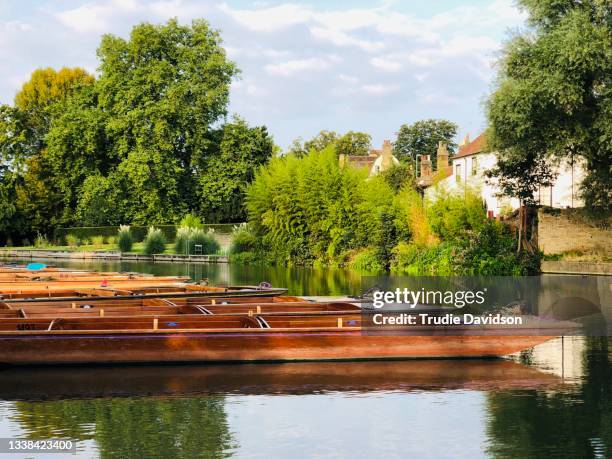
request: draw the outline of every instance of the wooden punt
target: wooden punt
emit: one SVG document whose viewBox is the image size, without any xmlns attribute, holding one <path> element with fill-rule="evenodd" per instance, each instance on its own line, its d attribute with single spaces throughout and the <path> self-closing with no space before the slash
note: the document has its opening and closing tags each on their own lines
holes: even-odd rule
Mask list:
<svg viewBox="0 0 612 459">
<path fill-rule="evenodd" d="M 229 394 L 267 395 L 278 394 L 296 395 L 335 392 L 358 392 L 363 393 L 388 391 L 487 390 L 554 388 L 565 383 L 560 377 L 508 360 L 421 360 L 350 362 L 308 362 L 279 364 L 207 365 L 160 365 L 108 367 L 36 367 L 6 368 L 0 371 L 0 400 L 17 401 L 37 401 L 129 397 L 179 397 Z"/>
<path fill-rule="evenodd" d="M 177 276 L 167 276 L 163 277 L 159 276 L 135 277 L 131 278 L 127 277 L 109 277 L 99 276 L 99 277 L 80 279 L 81 280 L 69 279 L 46 280 L 4 281 L 0 280 L 0 292 L 7 293 L 15 293 L 45 290 L 94 288 L 103 286 L 114 287 L 119 287 L 125 289 L 144 287 L 167 286 L 180 285 L 190 280 L 189 278 Z"/>
<path fill-rule="evenodd" d="M 215 286 L 192 284 L 174 284 L 166 285 L 131 287 L 116 287 L 112 286 L 89 288 L 67 289 L 58 288 L 33 290 L 17 292 L 5 292 L 0 286 L 0 300 L 8 304 L 16 302 L 49 303 L 78 301 L 86 298 L 88 302 L 104 301 L 111 297 L 116 300 L 139 298 L 178 298 L 185 297 L 212 298 L 235 297 L 273 297 L 283 295 L 288 291 L 284 288 L 263 287 L 255 286 Z"/>
<path fill-rule="evenodd" d="M 224 298 L 220 303 L 210 302 L 194 302 L 179 304 L 163 299 L 145 299 L 99 302 L 90 305 L 85 302 L 59 305 L 43 303 L 33 304 L 29 303 L 6 305 L 4 309 L 0 309 L 0 319 L 50 319 L 112 317 L 123 317 L 127 319 L 137 316 L 154 316 L 158 317 L 180 315 L 236 315 L 245 316 L 275 314 L 284 315 L 308 313 L 329 314 L 351 314 L 360 313 L 361 309 L 357 306 L 349 303 L 323 303 L 305 302 L 296 297 L 268 298 L 265 303 L 262 298 L 255 298 L 249 302 L 227 303 Z M 45 329 L 47 323 L 43 321 L 41 329 Z M 246 300 L 237 297 L 237 301 Z"/>
<path fill-rule="evenodd" d="M 112 363 L 243 362 L 431 358 L 468 358 L 497 357 L 518 352 L 574 330 L 576 325 L 570 322 L 548 321 L 528 322 L 520 327 L 458 325 L 449 327 L 424 327 L 397 329 L 375 329 L 362 326 L 363 315 L 352 311 L 299 313 L 200 314 L 155 315 L 45 319 L 41 318 L 1 319 L 0 324 L 0 364 L 28 365 Z"/>
</svg>

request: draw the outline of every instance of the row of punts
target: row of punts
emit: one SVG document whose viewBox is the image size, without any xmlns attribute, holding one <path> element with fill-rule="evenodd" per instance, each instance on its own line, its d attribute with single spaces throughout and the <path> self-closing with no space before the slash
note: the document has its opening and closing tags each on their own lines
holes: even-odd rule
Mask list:
<svg viewBox="0 0 612 459">
<path fill-rule="evenodd" d="M 498 357 L 526 349 L 572 330 L 576 324 L 551 320 L 546 322 L 529 317 L 521 327 L 455 325 L 447 327 L 375 327 L 372 319 L 374 313 L 351 301 L 314 301 L 287 295 L 286 289 L 261 286 L 213 286 L 193 283 L 186 277 L 144 275 L 137 273 L 97 272 L 44 267 L 33 271 L 21 266 L 2 266 L 0 270 L 0 364 L 19 365 L 158 363 L 306 361 L 435 358 Z"/>
</svg>

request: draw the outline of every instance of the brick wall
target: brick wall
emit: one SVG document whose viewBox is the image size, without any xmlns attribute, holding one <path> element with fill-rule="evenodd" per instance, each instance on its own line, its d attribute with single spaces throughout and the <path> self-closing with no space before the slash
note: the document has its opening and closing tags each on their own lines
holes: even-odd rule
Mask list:
<svg viewBox="0 0 612 459">
<path fill-rule="evenodd" d="M 588 224 L 579 218 L 566 211 L 562 211 L 555 215 L 540 210 L 538 216 L 538 241 L 540 249 L 546 254 L 557 254 L 571 251 L 594 252 L 608 252 L 612 251 L 612 230 L 599 228 Z"/>
</svg>

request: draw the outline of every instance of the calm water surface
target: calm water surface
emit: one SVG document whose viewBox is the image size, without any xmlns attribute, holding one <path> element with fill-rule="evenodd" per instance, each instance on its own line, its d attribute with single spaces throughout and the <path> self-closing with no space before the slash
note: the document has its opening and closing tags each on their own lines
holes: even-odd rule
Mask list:
<svg viewBox="0 0 612 459">
<path fill-rule="evenodd" d="M 508 360 L 479 360 L 228 365 L 159 366 L 0 370 L 0 437 L 71 438 L 79 443 L 78 457 L 161 458 L 225 457 L 369 457 L 462 458 L 494 457 L 507 458 L 539 457 L 596 458 L 612 457 L 612 339 L 575 337 L 551 341 Z M 344 271 L 262 268 L 221 265 L 198 265 L 127 263 L 73 263 L 69 266 L 183 275 L 210 279 L 213 283 L 252 284 L 267 281 L 276 286 L 288 286 L 291 294 L 326 295 L 360 293 L 360 276 Z"/>
</svg>

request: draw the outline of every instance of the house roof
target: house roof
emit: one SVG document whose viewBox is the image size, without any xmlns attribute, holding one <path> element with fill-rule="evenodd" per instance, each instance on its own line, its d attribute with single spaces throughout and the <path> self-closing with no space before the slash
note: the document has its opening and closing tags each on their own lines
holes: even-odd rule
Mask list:
<svg viewBox="0 0 612 459">
<path fill-rule="evenodd" d="M 487 151 L 487 141 L 485 133 L 482 133 L 471 142 L 464 146 L 460 148 L 457 154 L 452 158 L 455 159 L 476 154 Z"/>
</svg>

